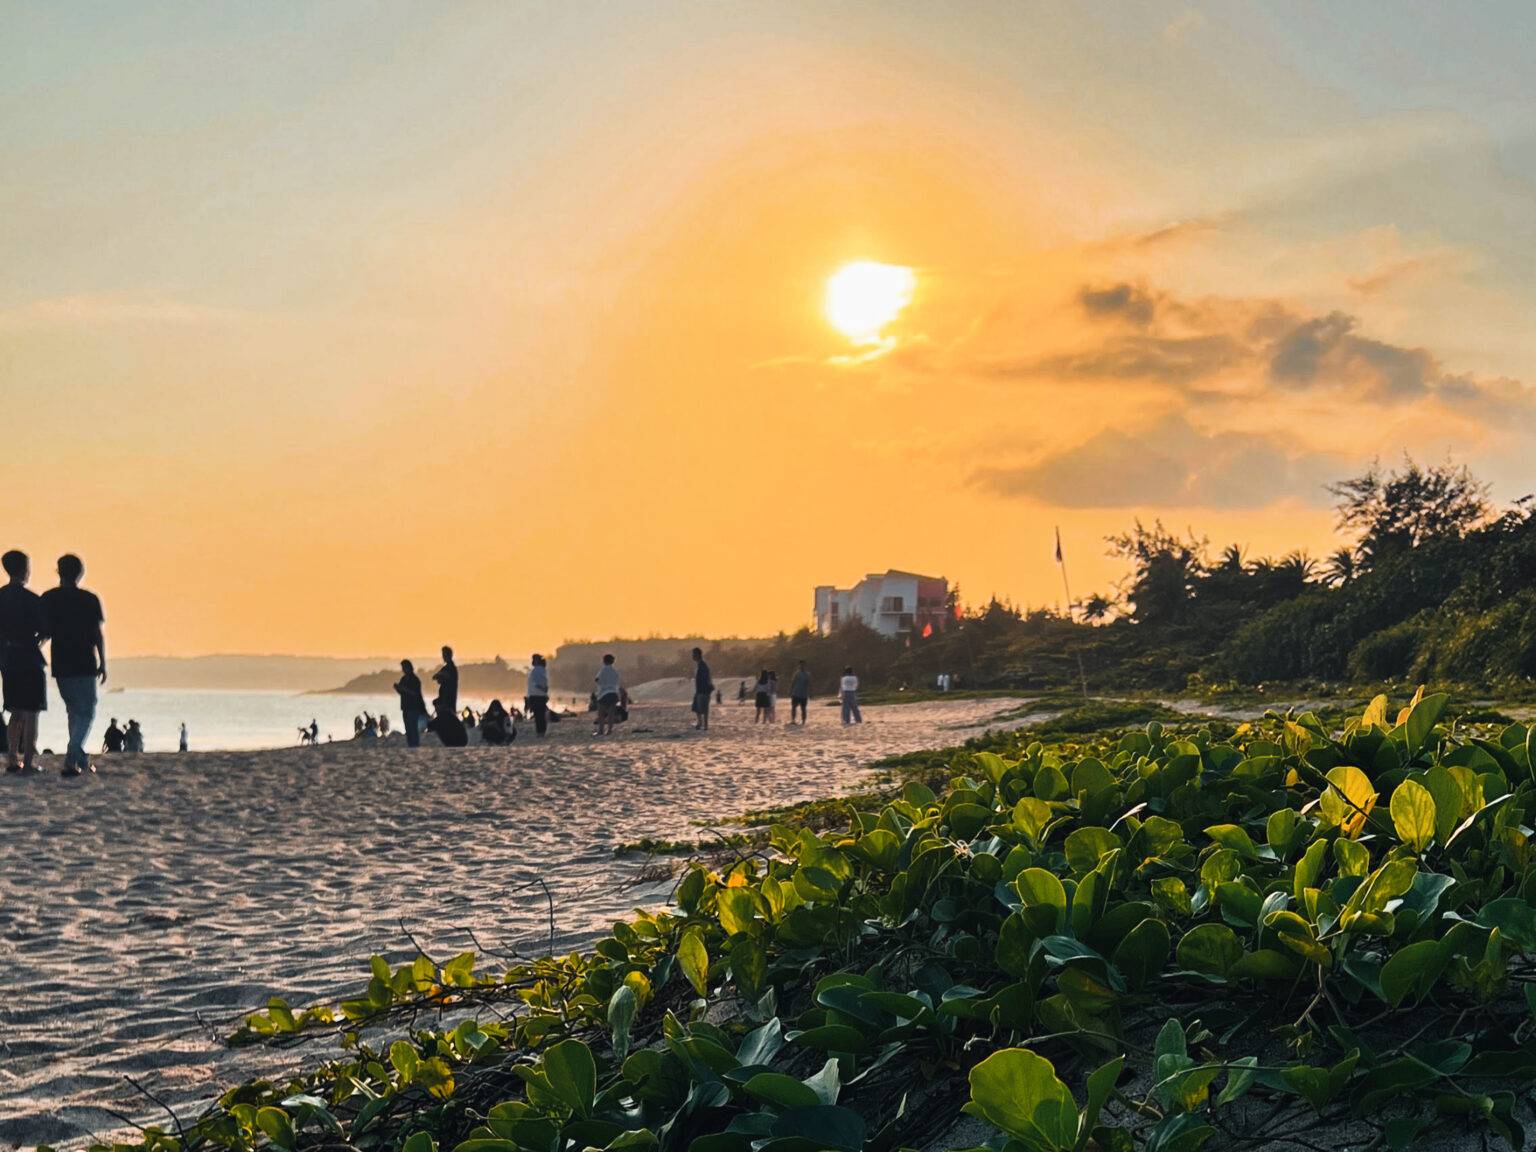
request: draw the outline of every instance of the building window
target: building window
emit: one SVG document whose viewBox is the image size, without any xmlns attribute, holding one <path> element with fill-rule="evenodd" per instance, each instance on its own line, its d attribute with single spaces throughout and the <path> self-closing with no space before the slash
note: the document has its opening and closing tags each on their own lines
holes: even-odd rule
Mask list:
<svg viewBox="0 0 1536 1152">
<path fill-rule="evenodd" d="M 880 603 L 880 612 L 887 613 L 899 614 L 904 612 L 904 598 L 900 596 L 888 596 L 883 598 Z"/>
</svg>

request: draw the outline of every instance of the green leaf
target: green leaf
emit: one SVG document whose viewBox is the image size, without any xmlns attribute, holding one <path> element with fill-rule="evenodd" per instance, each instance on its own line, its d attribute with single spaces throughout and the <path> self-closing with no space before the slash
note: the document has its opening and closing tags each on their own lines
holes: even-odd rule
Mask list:
<svg viewBox="0 0 1536 1152">
<path fill-rule="evenodd" d="M 1405 779 L 1393 792 L 1389 807 L 1391 817 L 1400 840 L 1418 853 L 1422 853 L 1436 835 L 1436 805 L 1432 794 L 1425 786 L 1412 779 Z"/>
<path fill-rule="evenodd" d="M 1075 1148 L 1081 1150 L 1088 1142 L 1103 1106 L 1114 1090 L 1124 1065 L 1124 1056 L 1120 1054 L 1088 1075 L 1086 1083 L 1087 1097 L 1079 1123 Z"/>
<path fill-rule="evenodd" d="M 1390 1005 L 1396 1007 L 1412 994 L 1415 1004 L 1429 993 L 1448 963 L 1449 954 L 1440 941 L 1424 940 L 1408 944 L 1389 957 L 1379 973 L 1379 982 L 1383 996 Z"/>
<path fill-rule="evenodd" d="M 744 887 L 722 888 L 717 895 L 717 911 L 721 926 L 728 935 L 747 930 L 757 913 L 756 897 L 751 889 Z"/>
<path fill-rule="evenodd" d="M 1071 833 L 1065 840 L 1064 849 L 1069 868 L 1077 875 L 1092 871 L 1105 854 L 1123 846 L 1121 839 L 1115 834 L 1106 829 L 1098 827 L 1082 827 Z"/>
<path fill-rule="evenodd" d="M 255 1124 L 274 1144 L 283 1149 L 293 1149 L 296 1139 L 294 1129 L 287 1113 L 278 1108 L 262 1107 L 256 1113 Z"/>
<path fill-rule="evenodd" d="M 822 1100 L 815 1089 L 791 1076 L 774 1072 L 763 1072 L 755 1075 L 744 1084 L 744 1090 L 755 1098 L 780 1108 L 809 1108 L 822 1104 Z"/>
<path fill-rule="evenodd" d="M 578 1116 L 584 1118 L 590 1115 L 596 1092 L 597 1075 L 595 1061 L 587 1045 L 577 1040 L 566 1040 L 555 1044 L 546 1051 L 543 1058 L 544 1073 L 554 1094 Z"/>
<path fill-rule="evenodd" d="M 1031 847 L 1037 851 L 1042 847 L 1045 830 L 1052 818 L 1052 810 L 1045 802 L 1034 797 L 1023 797 L 1013 808 L 1013 821 Z"/>
<path fill-rule="evenodd" d="M 1403 737 L 1410 762 L 1425 748 L 1436 724 L 1447 706 L 1449 698 L 1446 694 L 1438 693 L 1421 698 L 1412 708 L 1404 722 L 1399 726 Z"/>
<path fill-rule="evenodd" d="M 1369 778 L 1358 768 L 1351 765 L 1341 765 L 1330 770 L 1326 776 L 1328 785 L 1320 795 L 1318 809 L 1320 816 L 1327 825 L 1339 827 L 1346 836 L 1353 837 L 1359 834 L 1366 818 L 1376 802 L 1377 794 Z"/>
<path fill-rule="evenodd" d="M 1170 943 L 1170 934 L 1167 926 L 1161 919 L 1145 918 L 1122 939 L 1112 954 L 1111 961 L 1124 976 L 1127 984 L 1133 991 L 1139 991 L 1161 971 L 1168 958 Z"/>
<path fill-rule="evenodd" d="M 634 988 L 626 983 L 619 986 L 610 998 L 607 1009 L 607 1020 L 611 1031 L 615 1060 L 623 1061 L 628 1052 L 632 1026 L 638 1010 L 638 1001 Z"/>
<path fill-rule="evenodd" d="M 859 1152 L 865 1147 L 867 1136 L 866 1123 L 860 1114 L 846 1107 L 817 1105 L 789 1109 L 774 1118 L 770 1131 L 772 1139 L 758 1146 L 765 1152 L 805 1152 L 811 1149 L 835 1152 Z"/>
<path fill-rule="evenodd" d="M 699 997 L 707 997 L 709 957 L 703 941 L 703 930 L 694 926 L 684 933 L 678 947 L 678 961 L 685 975 Z"/>
<path fill-rule="evenodd" d="M 1293 890 L 1293 898 L 1300 902 L 1306 889 L 1318 887 L 1325 864 L 1327 848 L 1327 841 L 1318 838 L 1310 844 L 1295 868 Z"/>
<path fill-rule="evenodd" d="M 1436 807 L 1435 838 L 1443 847 L 1462 818 L 1464 808 L 1463 791 L 1448 768 L 1436 764 L 1419 778 L 1431 795 Z"/>
<path fill-rule="evenodd" d="M 820 1071 L 804 1080 L 805 1084 L 815 1092 L 822 1105 L 833 1105 L 837 1103 L 840 1088 L 839 1061 L 834 1057 L 828 1059 Z"/>
<path fill-rule="evenodd" d="M 1258 850 L 1247 831 L 1238 825 L 1230 824 L 1221 824 L 1205 828 L 1206 836 L 1226 848 L 1233 850 L 1246 859 L 1255 860 L 1261 858 Z"/>
<path fill-rule="evenodd" d="M 410 1136 L 402 1143 L 400 1152 L 437 1152 L 436 1140 L 426 1131 L 418 1131 Z"/>
<path fill-rule="evenodd" d="M 1065 889 L 1060 879 L 1052 873 L 1042 868 L 1031 867 L 1024 870 L 1015 881 L 1015 888 L 1026 908 L 1042 904 L 1055 910 L 1054 929 L 1060 929 L 1065 922 L 1067 911 L 1067 899 Z"/>
<path fill-rule="evenodd" d="M 1026 1049 L 1011 1048 L 998 1051 L 972 1068 L 969 1077 L 972 1098 L 964 1110 L 985 1120 L 1022 1143 L 1033 1152 L 1068 1152 L 1076 1146 L 1080 1118 L 1073 1095 L 1056 1075 L 1052 1062 Z"/>
<path fill-rule="evenodd" d="M 1209 923 L 1199 925 L 1185 933 L 1178 943 L 1177 962 L 1186 969 L 1223 979 L 1227 978 L 1232 969 L 1243 957 L 1243 947 L 1235 934 L 1227 925 Z"/>
</svg>

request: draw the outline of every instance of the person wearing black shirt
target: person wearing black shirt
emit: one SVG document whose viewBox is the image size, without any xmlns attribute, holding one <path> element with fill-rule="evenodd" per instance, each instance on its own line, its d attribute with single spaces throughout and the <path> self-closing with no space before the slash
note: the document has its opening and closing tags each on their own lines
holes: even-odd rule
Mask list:
<svg viewBox="0 0 1536 1152">
<path fill-rule="evenodd" d="M 452 648 L 446 645 L 440 650 L 444 664 L 433 676 L 433 680 L 438 684 L 438 692 L 435 703 L 439 712 L 456 713 L 459 678 L 458 670 L 454 662 Z"/>
<path fill-rule="evenodd" d="M 104 751 L 108 753 L 121 753 L 125 750 L 126 736 L 124 730 L 119 727 L 116 717 L 110 719 L 109 728 L 104 732 Z"/>
<path fill-rule="evenodd" d="M 102 607 L 97 595 L 78 587 L 85 568 L 79 558 L 69 553 L 58 559 L 59 586 L 40 596 L 51 639 L 52 673 L 67 711 L 69 739 L 63 774 L 73 777 L 91 769 L 85 746 L 96 714 L 98 682 L 104 683 L 107 678 Z"/>
<path fill-rule="evenodd" d="M 715 688 L 710 669 L 704 659 L 702 649 L 695 646 L 690 653 L 695 664 L 694 691 L 692 710 L 696 717 L 695 730 L 707 731 L 709 726 L 709 712 L 711 701 Z"/>
<path fill-rule="evenodd" d="M 419 747 L 421 727 L 428 715 L 421 684 L 411 660 L 401 660 L 402 678 L 393 686 L 399 696 L 408 747 Z"/>
<path fill-rule="evenodd" d="M 9 577 L 9 582 L 0 589 L 0 681 L 3 685 L 4 708 L 12 714 L 7 730 L 9 751 L 8 773 L 39 770 L 36 765 L 36 742 L 39 713 L 46 709 L 46 666 L 40 646 L 47 635 L 48 626 L 40 598 L 25 586 L 30 575 L 30 562 L 25 553 L 13 549 L 0 558 L 0 565 Z"/>
</svg>

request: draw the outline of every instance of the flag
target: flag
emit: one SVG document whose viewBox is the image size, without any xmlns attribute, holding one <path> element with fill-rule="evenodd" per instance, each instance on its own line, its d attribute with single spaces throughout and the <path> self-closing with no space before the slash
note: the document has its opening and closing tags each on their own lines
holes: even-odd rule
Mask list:
<svg viewBox="0 0 1536 1152">
<path fill-rule="evenodd" d="M 1059 526 L 1055 529 L 1055 562 L 1061 565 L 1064 561 Z"/>
<path fill-rule="evenodd" d="M 921 634 L 923 638 L 930 638 L 933 634 L 933 626 L 931 622 L 927 622 L 924 626 Z"/>
</svg>

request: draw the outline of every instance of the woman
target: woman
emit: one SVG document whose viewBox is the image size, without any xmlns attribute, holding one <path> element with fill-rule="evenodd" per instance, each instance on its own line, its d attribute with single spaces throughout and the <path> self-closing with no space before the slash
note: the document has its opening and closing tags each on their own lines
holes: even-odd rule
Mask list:
<svg viewBox="0 0 1536 1152">
<path fill-rule="evenodd" d="M 499 699 L 493 699 L 480 718 L 479 730 L 483 742 L 489 745 L 502 745 L 511 743 L 516 737 L 516 730 L 510 715 Z"/>
<path fill-rule="evenodd" d="M 412 660 L 401 660 L 402 677 L 393 686 L 399 696 L 408 747 L 420 747 L 420 729 L 428 716 L 420 680 L 415 672 Z"/>
<path fill-rule="evenodd" d="M 755 705 L 754 724 L 766 722 L 770 706 L 769 687 L 769 670 L 762 670 L 754 688 L 754 697 Z"/>
<path fill-rule="evenodd" d="M 768 671 L 768 707 L 767 722 L 771 724 L 776 723 L 776 710 L 778 687 L 777 675 L 776 671 Z"/>
</svg>

